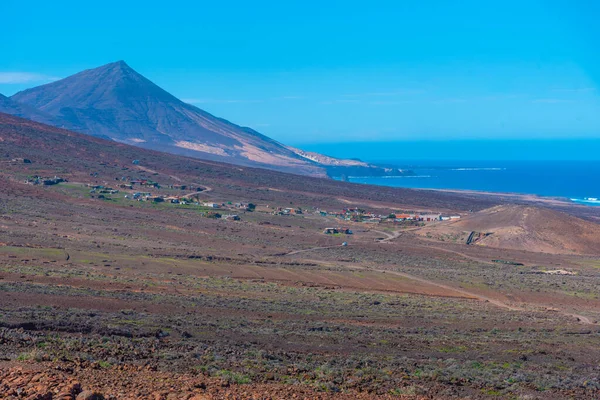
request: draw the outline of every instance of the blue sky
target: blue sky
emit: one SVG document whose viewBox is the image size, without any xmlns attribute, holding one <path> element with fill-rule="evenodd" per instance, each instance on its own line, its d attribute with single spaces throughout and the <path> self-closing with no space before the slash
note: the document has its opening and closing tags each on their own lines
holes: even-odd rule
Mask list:
<svg viewBox="0 0 600 400">
<path fill-rule="evenodd" d="M 236 123 L 252 127 L 272 137 L 290 144 L 416 140 L 600 138 L 600 28 L 595 20 L 600 13 L 600 3 L 592 0 L 465 1 L 236 1 L 176 1 L 169 7 L 160 1 L 105 1 L 101 2 L 2 0 L 0 6 L 3 34 L 0 44 L 0 92 L 8 96 L 22 89 L 121 59 L 150 79 L 178 97 Z"/>
</svg>

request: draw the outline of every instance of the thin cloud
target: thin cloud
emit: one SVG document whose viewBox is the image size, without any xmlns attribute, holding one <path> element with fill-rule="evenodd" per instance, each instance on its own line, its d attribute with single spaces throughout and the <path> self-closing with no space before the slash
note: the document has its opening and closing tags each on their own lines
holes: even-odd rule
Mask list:
<svg viewBox="0 0 600 400">
<path fill-rule="evenodd" d="M 468 100 L 460 98 L 448 98 L 446 99 L 440 99 L 431 101 L 432 104 L 451 104 L 464 103 Z"/>
<path fill-rule="evenodd" d="M 527 95 L 520 93 L 507 93 L 505 94 L 494 94 L 480 97 L 479 99 L 481 100 L 488 101 L 492 101 L 510 99 L 522 98 L 523 97 Z"/>
<path fill-rule="evenodd" d="M 376 92 L 358 93 L 352 94 L 344 94 L 343 97 L 387 97 L 394 96 L 409 95 L 422 94 L 426 93 L 426 90 L 420 89 L 400 89 L 396 90 Z"/>
<path fill-rule="evenodd" d="M 38 73 L 22 72 L 0 72 L 0 84 L 18 84 L 38 82 L 43 82 L 45 83 L 54 81 L 60 79 L 60 78 Z"/>
<path fill-rule="evenodd" d="M 555 104 L 564 103 L 570 103 L 574 101 L 570 100 L 562 99 L 550 98 L 546 98 L 544 99 L 536 99 L 531 102 L 536 103 Z"/>
<path fill-rule="evenodd" d="M 330 104 L 353 104 L 360 103 L 360 101 L 355 99 L 335 99 L 337 100 L 333 100 L 323 101 L 318 104 L 332 105 Z"/>
<path fill-rule="evenodd" d="M 374 105 L 395 105 L 410 104 L 414 104 L 415 102 L 416 101 L 409 100 L 406 100 L 402 101 L 372 101 L 367 104 Z"/>
<path fill-rule="evenodd" d="M 235 103 L 259 103 L 263 100 L 255 100 L 233 99 L 209 99 L 187 98 L 182 99 L 182 101 L 189 104 L 193 104 L 224 103 L 230 104 Z"/>
<path fill-rule="evenodd" d="M 593 92 L 597 90 L 595 87 L 583 87 L 581 88 L 562 88 L 552 89 L 553 92 L 570 93 L 584 93 Z"/>
</svg>

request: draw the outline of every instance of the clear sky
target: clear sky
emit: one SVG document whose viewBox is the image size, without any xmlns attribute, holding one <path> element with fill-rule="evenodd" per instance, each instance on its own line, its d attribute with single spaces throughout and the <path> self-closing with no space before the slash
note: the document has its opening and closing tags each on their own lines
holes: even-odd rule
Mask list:
<svg viewBox="0 0 600 400">
<path fill-rule="evenodd" d="M 600 138 L 600 2 L 594 0 L 410 1 L 282 1 L 172 1 L 132 0 L 85 2 L 78 0 L 0 0 L 0 18 L 3 26 L 0 42 L 0 92 L 8 96 L 20 90 L 120 59 L 176 96 L 235 123 L 250 126 L 274 138 L 292 144 L 377 141 L 477 139 Z"/>
</svg>

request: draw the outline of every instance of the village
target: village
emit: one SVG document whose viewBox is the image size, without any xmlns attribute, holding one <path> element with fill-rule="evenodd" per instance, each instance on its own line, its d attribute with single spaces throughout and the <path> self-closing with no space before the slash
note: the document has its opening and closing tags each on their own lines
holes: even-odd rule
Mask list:
<svg viewBox="0 0 600 400">
<path fill-rule="evenodd" d="M 359 208 L 346 208 L 338 212 L 329 212 L 322 210 L 318 211 L 321 216 L 332 216 L 339 219 L 347 221 L 379 224 L 380 223 L 392 223 L 415 222 L 424 222 L 447 221 L 460 219 L 460 215 L 447 215 L 440 213 L 409 213 L 398 211 L 393 211 L 388 214 L 378 214 Z"/>
<path fill-rule="evenodd" d="M 421 226 L 427 223 L 456 220 L 461 219 L 460 215 L 429 212 L 413 212 L 396 210 L 383 214 L 359 208 L 348 207 L 338 211 L 327 211 L 314 206 L 302 207 L 279 207 L 267 204 L 255 204 L 243 201 L 208 201 L 210 189 L 200 185 L 192 185 L 180 184 L 163 186 L 153 180 L 145 178 L 120 177 L 114 179 L 120 183 L 115 187 L 93 184 L 88 184 L 90 195 L 100 199 L 105 199 L 107 195 L 121 194 L 124 200 L 179 206 L 195 206 L 200 207 L 205 211 L 200 214 L 205 217 L 237 221 L 241 219 L 238 213 L 253 212 L 266 213 L 278 216 L 314 216 L 327 217 L 340 222 L 345 222 L 365 224 L 383 224 Z M 323 234 L 334 235 L 341 234 L 352 235 L 352 230 L 346 227 L 328 227 L 323 229 Z"/>
<path fill-rule="evenodd" d="M 167 206 L 183 206 L 200 207 L 202 217 L 237 221 L 241 220 L 239 213 L 252 212 L 266 213 L 278 216 L 316 216 L 327 217 L 339 223 L 354 223 L 371 225 L 375 224 L 416 226 L 445 221 L 452 221 L 460 219 L 461 215 L 430 212 L 422 212 L 393 210 L 383 214 L 356 207 L 350 207 L 337 211 L 327 211 L 314 206 L 303 207 L 279 207 L 267 204 L 255 204 L 243 201 L 222 201 L 208 200 L 210 189 L 202 185 L 175 184 L 163 185 L 151 179 L 144 177 L 121 176 L 115 178 L 115 185 L 92 183 L 83 184 L 88 190 L 90 197 L 102 200 L 113 200 L 141 202 Z M 24 182 L 28 184 L 49 186 L 68 182 L 67 179 L 56 176 L 52 177 L 30 176 Z M 333 235 L 343 234 L 350 235 L 354 232 L 348 227 L 342 227 L 337 223 L 331 227 L 323 228 L 322 234 Z M 93 173 L 89 176 L 96 177 Z"/>
</svg>

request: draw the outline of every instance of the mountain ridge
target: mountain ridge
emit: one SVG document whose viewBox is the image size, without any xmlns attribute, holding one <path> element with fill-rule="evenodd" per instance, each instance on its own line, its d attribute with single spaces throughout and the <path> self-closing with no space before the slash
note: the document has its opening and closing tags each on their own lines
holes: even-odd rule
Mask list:
<svg viewBox="0 0 600 400">
<path fill-rule="evenodd" d="M 28 105 L 20 103 L 0 93 L 0 112 L 13 115 L 38 122 L 66 128 L 72 128 L 71 126 L 53 116 Z"/>
<path fill-rule="evenodd" d="M 326 162 L 318 162 L 301 151 L 285 145 L 250 128 L 239 126 L 180 100 L 134 70 L 121 60 L 96 68 L 85 70 L 63 79 L 16 93 L 9 99 L 25 105 L 69 124 L 70 129 L 94 136 L 107 137 L 113 140 L 141 147 L 206 159 L 322 177 L 327 175 L 326 169 L 327 165 L 363 165 L 351 160 L 340 160 L 323 156 Z"/>
</svg>

